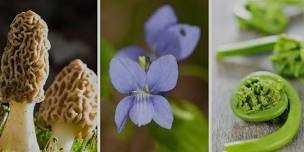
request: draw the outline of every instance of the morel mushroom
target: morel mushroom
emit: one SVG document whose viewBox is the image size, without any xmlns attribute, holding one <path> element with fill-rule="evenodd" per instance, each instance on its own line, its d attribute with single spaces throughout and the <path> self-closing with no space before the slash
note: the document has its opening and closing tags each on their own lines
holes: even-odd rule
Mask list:
<svg viewBox="0 0 304 152">
<path fill-rule="evenodd" d="M 37 102 L 41 102 L 44 98 L 44 92 L 43 87 L 49 74 L 48 51 L 50 48 L 50 44 L 47 38 L 48 34 L 48 28 L 46 23 L 35 12 L 30 11 L 20 13 L 16 16 L 10 26 L 7 43 L 2 56 L 0 74 L 0 93 L 3 100 L 2 102 L 8 102 L 10 110 L 2 135 L 0 138 L 0 150 L 4 150 L 7 149 L 19 152 L 40 152 L 36 137 L 33 116 L 34 107 Z"/>
<path fill-rule="evenodd" d="M 39 121 L 48 126 L 51 126 L 53 137 L 58 138 L 57 145 L 59 148 L 63 148 L 64 152 L 68 152 L 71 148 L 74 140 L 77 137 L 83 139 L 90 136 L 97 123 L 97 78 L 96 74 L 85 65 L 81 60 L 78 59 L 73 61 L 60 72 L 56 77 L 54 81 L 48 89 L 47 88 L 45 101 L 40 105 L 39 114 Z"/>
</svg>

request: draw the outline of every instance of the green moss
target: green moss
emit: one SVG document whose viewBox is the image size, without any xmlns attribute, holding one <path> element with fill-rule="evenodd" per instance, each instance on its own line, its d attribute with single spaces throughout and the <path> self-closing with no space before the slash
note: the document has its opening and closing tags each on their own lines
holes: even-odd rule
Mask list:
<svg viewBox="0 0 304 152">
<path fill-rule="evenodd" d="M 45 128 L 39 127 L 37 126 L 38 122 L 36 118 L 37 118 L 37 115 L 35 115 L 36 133 L 39 146 L 42 151 L 43 152 L 63 152 L 61 151 L 63 150 L 56 146 L 57 140 L 58 139 L 54 138 L 51 137 L 52 133 L 50 128 Z M 82 140 L 83 139 L 78 139 L 74 140 L 74 141 L 71 152 L 86 152 L 84 151 L 91 152 L 97 152 L 97 134 L 96 130 L 95 130 L 90 138 Z"/>
<path fill-rule="evenodd" d="M 51 137 L 51 130 L 47 128 L 44 128 L 36 127 L 36 130 L 35 128 L 37 138 L 38 144 L 40 148 L 40 149 L 44 149 L 47 145 Z"/>
<path fill-rule="evenodd" d="M 56 138 L 51 138 L 51 130 L 49 129 L 36 128 L 37 138 L 40 148 L 41 150 L 42 148 L 42 152 L 64 152 L 60 148 L 56 146 L 57 140 Z M 86 152 L 84 151 L 91 152 L 97 152 L 97 135 L 94 131 L 93 137 L 92 135 L 90 138 L 84 140 L 80 139 L 76 139 L 73 144 L 71 152 Z"/>
</svg>

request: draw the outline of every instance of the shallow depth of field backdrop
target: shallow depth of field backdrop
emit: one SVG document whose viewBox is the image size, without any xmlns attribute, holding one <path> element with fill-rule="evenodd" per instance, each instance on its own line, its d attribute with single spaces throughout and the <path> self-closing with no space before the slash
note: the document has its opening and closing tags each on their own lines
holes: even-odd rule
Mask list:
<svg viewBox="0 0 304 152">
<path fill-rule="evenodd" d="M 63 67 L 69 64 L 73 59 L 81 59 L 91 69 L 97 73 L 97 0 L 88 1 L 76 0 L 25 0 L 0 0 L 0 57 L 6 44 L 9 27 L 15 16 L 20 13 L 29 10 L 36 12 L 47 24 L 49 29 L 48 38 L 51 44 L 51 48 L 49 51 L 49 74 L 45 87 L 44 85 L 45 91 L 53 81 L 56 75 L 61 71 Z M 48 138 L 43 137 L 49 137 L 49 135 L 46 131 L 36 131 L 39 143 L 46 143 Z M 36 112 L 40 104 L 36 105 Z"/>
<path fill-rule="evenodd" d="M 173 151 L 178 152 L 183 150 L 189 152 L 193 151 L 197 152 L 202 151 L 208 151 L 208 125 L 207 121 L 208 115 L 208 0 L 191 0 L 187 1 L 181 0 L 170 1 L 158 0 L 154 1 L 142 0 L 115 0 L 102 0 L 101 3 L 101 95 L 101 142 L 103 151 L 118 152 L 136 152 Z M 175 103 L 178 105 L 183 105 L 190 102 L 190 108 L 181 107 L 180 117 L 194 116 L 200 120 L 186 121 L 180 120 L 174 115 L 174 121 L 179 124 L 173 123 L 173 129 L 170 131 L 162 129 L 151 123 L 141 128 L 137 127 L 128 120 L 126 128 L 119 135 L 116 131 L 114 120 L 115 109 L 118 103 L 124 95 L 120 94 L 115 90 L 110 82 L 108 74 L 109 62 L 113 55 L 120 49 L 127 46 L 132 45 L 146 46 L 144 39 L 144 23 L 162 4 L 170 4 L 174 9 L 180 23 L 185 23 L 199 26 L 201 29 L 201 37 L 199 43 L 194 52 L 190 57 L 183 61 L 179 62 L 179 74 L 178 83 L 175 89 L 170 92 L 169 97 L 170 103 Z M 195 134 L 203 136 L 197 138 Z M 179 130 L 174 129 L 179 126 Z M 200 148 L 195 148 L 195 146 L 200 146 Z"/>
<path fill-rule="evenodd" d="M 47 88 L 59 71 L 73 59 L 79 58 L 88 65 L 88 67 L 96 72 L 97 66 L 97 1 L 93 1 L 69 0 L 62 1 L 60 0 L 29 0 L 25 1 L 21 0 L 0 0 L 0 53 L 1 55 L 5 46 L 10 23 L 11 23 L 16 15 L 23 11 L 32 10 L 41 16 L 48 25 L 49 31 L 49 39 L 51 44 L 51 48 L 49 52 L 50 67 L 50 71 L 46 86 L 45 87 Z"/>
</svg>

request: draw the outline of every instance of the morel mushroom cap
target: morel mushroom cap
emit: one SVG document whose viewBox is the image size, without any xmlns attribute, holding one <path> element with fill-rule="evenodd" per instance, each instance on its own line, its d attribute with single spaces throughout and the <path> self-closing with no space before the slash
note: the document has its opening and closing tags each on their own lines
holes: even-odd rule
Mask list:
<svg viewBox="0 0 304 152">
<path fill-rule="evenodd" d="M 97 77 L 95 73 L 91 70 L 80 60 L 76 59 L 63 69 L 56 77 L 54 81 L 51 85 L 46 92 L 46 97 L 44 101 L 40 106 L 39 115 L 39 119 L 45 124 L 51 126 L 57 122 L 60 122 L 74 124 L 77 126 L 78 137 L 86 137 L 92 130 L 96 126 L 97 122 Z"/>
<path fill-rule="evenodd" d="M 3 53 L 1 61 L 0 80 L 0 92 L 2 97 L 4 101 L 29 102 L 41 102 L 44 98 L 44 94 L 43 85 L 45 84 L 49 71 L 48 55 L 48 51 L 50 48 L 50 43 L 47 38 L 48 34 L 48 28 L 46 23 L 42 20 L 40 16 L 35 13 L 30 11 L 20 13 L 16 16 L 10 26 L 10 30 L 8 34 L 8 38 L 6 46 Z"/>
</svg>

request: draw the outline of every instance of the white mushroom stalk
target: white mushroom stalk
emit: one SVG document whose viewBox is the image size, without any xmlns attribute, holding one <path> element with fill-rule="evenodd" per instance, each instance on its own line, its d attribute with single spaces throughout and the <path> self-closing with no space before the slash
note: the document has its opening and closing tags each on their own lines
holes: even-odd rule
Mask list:
<svg viewBox="0 0 304 152">
<path fill-rule="evenodd" d="M 39 147 L 36 138 L 34 123 L 33 118 L 33 112 L 35 104 L 36 103 L 27 104 L 29 103 L 21 103 L 14 102 L 10 103 L 10 111 L 9 116 L 5 125 L 5 129 L 4 129 L 0 139 L 0 146 L 2 150 L 14 150 L 18 152 L 25 151 L 23 152 L 28 152 L 32 151 L 35 152 L 39 152 Z"/>
<path fill-rule="evenodd" d="M 23 12 L 17 15 L 11 24 L 8 36 L 7 44 L 2 55 L 1 61 L 0 78 L 0 93 L 4 103 L 8 101 L 10 110 L 4 129 L 0 138 L 0 151 L 7 150 L 18 152 L 40 152 L 39 146 L 37 142 L 35 130 L 33 114 L 35 105 L 37 102 L 41 102 L 44 98 L 44 92 L 43 87 L 48 76 L 49 69 L 48 56 L 48 51 L 50 48 L 50 44 L 47 38 L 48 32 L 48 28 L 45 22 L 35 13 L 31 11 Z"/>
<path fill-rule="evenodd" d="M 63 69 L 56 77 L 54 81 L 48 89 L 47 88 L 45 101 L 41 105 L 39 111 L 39 120 L 47 126 L 51 126 L 53 137 L 57 138 L 57 147 L 62 148 L 64 152 L 70 152 L 73 142 L 75 138 L 80 138 L 85 139 L 91 136 L 92 131 L 96 127 L 97 123 L 97 75 L 91 70 L 80 60 L 76 59 Z"/>
<path fill-rule="evenodd" d="M 77 127 L 73 124 L 68 124 L 64 122 L 56 122 L 56 123 L 52 125 L 52 134 L 57 140 L 57 147 L 58 147 L 62 148 L 64 152 L 68 152 L 70 151 L 73 144 L 75 138 L 78 133 L 77 132 Z"/>
</svg>

